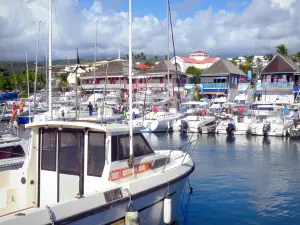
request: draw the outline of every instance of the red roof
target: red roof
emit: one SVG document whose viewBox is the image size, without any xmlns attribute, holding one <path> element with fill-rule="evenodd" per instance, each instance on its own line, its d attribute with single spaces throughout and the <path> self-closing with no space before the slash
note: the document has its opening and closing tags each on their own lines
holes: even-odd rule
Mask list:
<svg viewBox="0 0 300 225">
<path fill-rule="evenodd" d="M 216 57 L 210 58 L 206 58 L 203 60 L 197 60 L 193 58 L 188 57 L 184 57 L 180 56 L 178 57 L 184 61 L 184 62 L 188 63 L 201 64 L 212 63 L 218 58 Z"/>
<path fill-rule="evenodd" d="M 200 53 L 207 54 L 208 54 L 208 53 L 201 50 L 198 50 L 192 53 L 193 54 Z"/>
<path fill-rule="evenodd" d="M 145 63 L 142 62 L 138 64 L 137 63 L 136 68 L 143 69 L 148 70 L 146 69 L 151 69 L 152 67 L 145 64 Z"/>
</svg>

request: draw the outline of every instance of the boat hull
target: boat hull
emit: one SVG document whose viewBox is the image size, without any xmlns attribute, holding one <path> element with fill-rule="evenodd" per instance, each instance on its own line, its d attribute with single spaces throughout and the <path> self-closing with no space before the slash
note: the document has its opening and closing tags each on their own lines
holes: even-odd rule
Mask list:
<svg viewBox="0 0 300 225">
<path fill-rule="evenodd" d="M 154 192 L 153 192 L 134 200 L 134 206 L 139 212 L 139 216 L 140 224 L 164 225 L 163 219 L 164 199 L 165 198 L 167 189 L 163 188 Z M 75 225 L 88 224 L 92 225 L 105 224 L 119 224 L 117 225 L 125 224 L 125 218 L 124 218 L 128 203 L 129 202 L 124 202 L 126 203 L 119 204 L 112 208 L 70 223 Z M 170 186 L 170 197 L 172 200 L 172 221 L 178 221 L 179 219 L 182 193 L 186 182 L 187 178 L 185 178 L 171 185 Z"/>
</svg>

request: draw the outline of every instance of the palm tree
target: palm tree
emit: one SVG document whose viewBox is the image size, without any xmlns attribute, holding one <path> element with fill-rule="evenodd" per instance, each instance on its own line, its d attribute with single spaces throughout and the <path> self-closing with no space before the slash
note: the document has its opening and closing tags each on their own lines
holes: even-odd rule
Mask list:
<svg viewBox="0 0 300 225">
<path fill-rule="evenodd" d="M 157 62 L 158 58 L 157 56 L 154 56 L 153 61 L 156 62 Z"/>
<path fill-rule="evenodd" d="M 147 59 L 143 52 L 141 52 L 140 57 L 141 61 L 145 61 Z"/>
<path fill-rule="evenodd" d="M 288 51 L 287 47 L 283 44 L 276 46 L 276 52 L 283 56 L 288 56 Z"/>
</svg>

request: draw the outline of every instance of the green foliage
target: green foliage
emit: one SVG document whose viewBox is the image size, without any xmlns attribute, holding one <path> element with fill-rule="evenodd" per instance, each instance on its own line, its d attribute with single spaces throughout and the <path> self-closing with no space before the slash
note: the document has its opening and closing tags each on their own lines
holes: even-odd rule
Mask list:
<svg viewBox="0 0 300 225">
<path fill-rule="evenodd" d="M 166 54 L 164 57 L 165 60 L 168 60 L 168 56 Z"/>
<path fill-rule="evenodd" d="M 237 66 L 237 62 L 235 60 L 231 60 L 232 63 Z"/>
<path fill-rule="evenodd" d="M 251 64 L 253 61 L 254 55 L 250 55 L 252 56 L 248 56 L 244 57 L 246 58 L 246 62 Z"/>
<path fill-rule="evenodd" d="M 201 73 L 205 70 L 194 67 L 196 66 L 191 66 L 187 68 L 186 71 L 187 74 L 200 75 L 201 75 Z"/>
<path fill-rule="evenodd" d="M 263 57 L 266 59 L 270 61 L 273 59 L 273 54 L 267 54 Z"/>
<path fill-rule="evenodd" d="M 288 56 L 288 51 L 287 47 L 283 44 L 276 46 L 276 52 L 283 56 Z"/>
<path fill-rule="evenodd" d="M 187 68 L 186 73 L 189 74 L 193 74 L 194 76 L 194 80 L 195 84 L 199 84 L 201 81 L 200 74 L 201 76 L 201 73 L 205 70 L 197 68 L 193 66 L 191 66 Z"/>
<path fill-rule="evenodd" d="M 245 74 L 247 74 L 249 69 L 250 70 L 252 71 L 252 67 L 251 64 L 247 63 L 243 64 L 240 64 L 239 67 Z"/>
<path fill-rule="evenodd" d="M 154 65 L 153 61 L 147 60 L 143 63 L 145 63 L 145 65 L 149 66 L 153 66 Z"/>
<path fill-rule="evenodd" d="M 238 60 L 238 56 L 234 56 L 236 57 L 233 57 L 233 60 Z"/>
<path fill-rule="evenodd" d="M 195 84 L 199 84 L 201 81 L 200 75 L 198 74 L 196 74 L 194 78 L 195 82 L 194 80 Z"/>
<path fill-rule="evenodd" d="M 27 86 L 28 88 L 27 81 L 27 75 L 26 70 L 23 69 L 19 74 L 15 73 L 15 74 L 10 73 L 4 69 L 0 69 L 0 89 L 5 91 L 12 90 L 19 90 L 21 94 L 21 96 L 27 96 Z M 29 83 L 29 87 L 31 94 L 34 90 L 35 72 L 34 70 L 29 70 L 28 73 Z M 37 73 L 37 90 L 41 89 L 45 87 L 45 75 L 42 73 Z"/>
<path fill-rule="evenodd" d="M 292 56 L 291 59 L 295 62 L 300 62 L 300 52 L 298 52 Z"/>
</svg>

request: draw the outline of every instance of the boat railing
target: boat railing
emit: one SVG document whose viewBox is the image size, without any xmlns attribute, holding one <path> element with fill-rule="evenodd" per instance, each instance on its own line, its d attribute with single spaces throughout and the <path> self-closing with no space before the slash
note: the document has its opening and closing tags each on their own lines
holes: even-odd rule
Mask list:
<svg viewBox="0 0 300 225">
<path fill-rule="evenodd" d="M 182 165 L 188 153 L 193 152 L 198 142 L 199 138 L 196 139 L 192 141 L 190 141 L 190 142 L 180 146 L 178 149 L 178 147 L 171 150 L 170 151 L 166 160 L 164 166 L 162 170 L 162 174 L 164 172 L 167 164 L 170 161 L 171 153 L 176 150 L 182 151 L 183 155 L 183 159 L 181 163 L 181 165 Z M 195 144 L 194 143 L 193 148 L 192 145 L 194 142 Z M 192 152 L 191 150 L 192 149 Z"/>
</svg>

